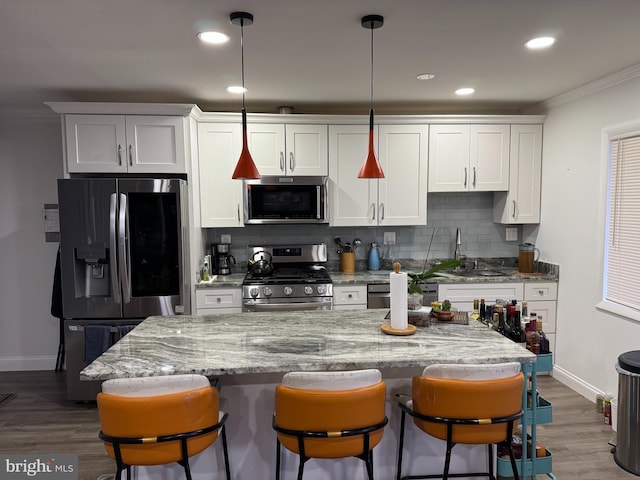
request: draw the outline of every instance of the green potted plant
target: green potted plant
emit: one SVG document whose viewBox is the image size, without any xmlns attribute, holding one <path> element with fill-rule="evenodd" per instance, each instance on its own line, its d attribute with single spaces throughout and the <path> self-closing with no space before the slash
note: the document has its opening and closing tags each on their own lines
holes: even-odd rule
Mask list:
<svg viewBox="0 0 640 480">
<path fill-rule="evenodd" d="M 420 287 L 419 283 L 430 278 L 441 276 L 445 277 L 449 275 L 441 270 L 445 270 L 455 268 L 461 266 L 460 260 L 450 259 L 441 262 L 435 265 L 431 268 L 421 273 L 416 273 L 408 272 L 409 279 L 408 292 L 410 294 L 418 294 L 423 295 L 423 291 Z"/>
</svg>

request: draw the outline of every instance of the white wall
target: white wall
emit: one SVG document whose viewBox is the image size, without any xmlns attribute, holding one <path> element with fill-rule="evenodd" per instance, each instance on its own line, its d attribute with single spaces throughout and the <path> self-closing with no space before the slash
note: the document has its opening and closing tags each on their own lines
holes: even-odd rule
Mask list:
<svg viewBox="0 0 640 480">
<path fill-rule="evenodd" d="M 40 117 L 10 115 L 0 112 L 0 370 L 53 370 L 57 353 L 59 321 L 50 315 L 50 304 L 57 243 L 45 243 L 43 221 L 43 207 L 45 203 L 57 203 L 57 192 L 56 179 L 62 177 L 62 148 L 59 116 L 55 115 Z"/>
<path fill-rule="evenodd" d="M 617 394 L 617 374 L 614 367 L 618 355 L 626 351 L 640 349 L 640 323 L 597 310 L 595 306 L 602 298 L 603 253 L 606 205 L 607 160 L 603 152 L 603 130 L 623 124 L 640 121 L 640 79 L 636 79 L 549 110 L 544 129 L 543 146 L 542 214 L 536 242 L 541 251 L 541 259 L 560 264 L 560 281 L 559 285 L 554 376 L 592 400 L 598 391 Z"/>
</svg>

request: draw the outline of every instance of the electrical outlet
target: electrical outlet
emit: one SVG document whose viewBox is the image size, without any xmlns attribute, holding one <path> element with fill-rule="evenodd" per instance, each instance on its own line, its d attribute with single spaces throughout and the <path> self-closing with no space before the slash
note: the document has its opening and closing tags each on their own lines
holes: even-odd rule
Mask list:
<svg viewBox="0 0 640 480">
<path fill-rule="evenodd" d="M 221 234 L 221 238 L 220 243 L 225 244 L 230 244 L 231 242 L 231 234 Z"/>
<path fill-rule="evenodd" d="M 384 232 L 384 239 L 383 241 L 384 245 L 395 245 L 396 243 L 396 233 L 394 232 Z"/>
<path fill-rule="evenodd" d="M 518 231 L 517 227 L 507 227 L 506 230 L 506 241 L 517 241 L 518 239 Z"/>
</svg>

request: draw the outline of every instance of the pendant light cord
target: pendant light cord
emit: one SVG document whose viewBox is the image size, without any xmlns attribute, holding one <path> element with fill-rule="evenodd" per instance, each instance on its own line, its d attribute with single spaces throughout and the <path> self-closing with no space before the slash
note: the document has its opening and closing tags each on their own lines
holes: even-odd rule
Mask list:
<svg viewBox="0 0 640 480">
<path fill-rule="evenodd" d="M 374 36 L 373 32 L 374 30 L 372 21 L 371 30 L 371 59 L 370 57 L 371 62 L 370 91 L 370 109 L 373 110 L 373 92 L 374 74 L 373 76 L 374 68 L 374 43 L 373 45 L 374 40 Z"/>
<path fill-rule="evenodd" d="M 243 111 L 245 108 L 245 78 L 244 55 L 244 19 L 240 19 L 241 33 L 241 71 L 242 93 L 242 105 Z"/>
</svg>

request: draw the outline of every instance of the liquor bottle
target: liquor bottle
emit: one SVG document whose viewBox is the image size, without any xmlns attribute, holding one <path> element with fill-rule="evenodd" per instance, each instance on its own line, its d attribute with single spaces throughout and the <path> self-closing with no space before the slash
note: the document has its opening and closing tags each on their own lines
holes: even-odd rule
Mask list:
<svg viewBox="0 0 640 480">
<path fill-rule="evenodd" d="M 523 324 L 526 325 L 530 320 L 528 309 L 528 302 L 525 300 L 522 301 L 521 315 L 521 319 Z"/>
<path fill-rule="evenodd" d="M 479 318 L 480 318 L 479 299 L 474 299 L 473 302 L 473 311 L 471 315 L 471 319 L 476 320 Z"/>
<path fill-rule="evenodd" d="M 498 323 L 497 332 L 505 336 L 508 336 L 508 331 L 505 324 L 504 313 L 504 311 L 502 305 L 496 305 L 495 308 L 497 310 L 495 315 L 497 315 L 497 319 Z"/>
<path fill-rule="evenodd" d="M 485 301 L 484 299 L 480 299 L 479 312 L 479 316 L 480 320 L 484 323 L 486 320 L 486 310 Z"/>
<path fill-rule="evenodd" d="M 540 338 L 539 342 L 540 346 L 539 353 L 542 354 L 546 354 L 550 353 L 549 341 L 542 329 L 542 317 L 539 316 L 537 322 L 537 332 Z"/>
<path fill-rule="evenodd" d="M 510 336 L 511 340 L 519 344 L 524 348 L 526 348 L 526 334 L 522 327 L 521 320 L 521 315 L 520 306 L 516 305 L 515 315 L 512 328 L 510 332 Z"/>
</svg>

